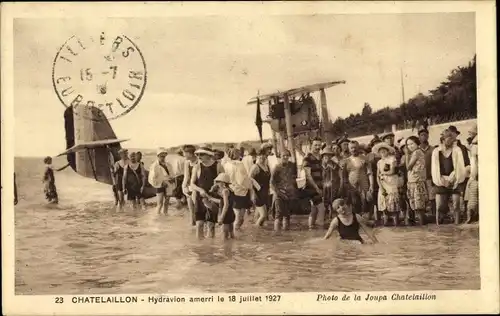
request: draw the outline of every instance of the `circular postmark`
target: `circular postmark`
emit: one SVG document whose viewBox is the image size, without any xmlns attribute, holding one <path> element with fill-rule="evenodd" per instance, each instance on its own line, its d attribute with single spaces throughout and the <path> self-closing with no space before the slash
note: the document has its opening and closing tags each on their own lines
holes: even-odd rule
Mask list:
<svg viewBox="0 0 500 316">
<path fill-rule="evenodd" d="M 89 119 L 95 120 L 114 119 L 125 115 L 135 108 L 143 96 L 147 81 L 147 73 L 145 60 L 141 52 L 135 43 L 125 35 L 116 35 L 110 36 L 102 32 L 96 36 L 82 37 L 73 36 L 68 39 L 57 52 L 53 64 L 52 75 L 53 87 L 59 99 L 65 107 L 72 107 L 77 115 L 82 115 Z"/>
</svg>

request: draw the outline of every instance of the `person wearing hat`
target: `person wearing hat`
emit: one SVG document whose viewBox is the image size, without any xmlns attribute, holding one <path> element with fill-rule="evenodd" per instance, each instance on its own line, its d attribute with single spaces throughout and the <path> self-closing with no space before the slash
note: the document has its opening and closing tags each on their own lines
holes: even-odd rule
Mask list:
<svg viewBox="0 0 500 316">
<path fill-rule="evenodd" d="M 297 173 L 297 165 L 289 160 L 291 156 L 289 149 L 284 149 L 281 154 L 281 159 L 277 166 L 271 172 L 270 186 L 273 193 L 273 204 L 275 211 L 274 230 L 279 231 L 282 227 L 284 231 L 289 229 L 291 210 L 298 202 Z"/>
<path fill-rule="evenodd" d="M 214 203 L 218 205 L 219 214 L 213 213 L 218 220 L 217 221 L 222 227 L 223 233 L 223 237 L 225 240 L 234 238 L 234 224 L 235 220 L 234 203 L 234 193 L 229 187 L 231 183 L 230 176 L 226 173 L 221 173 L 217 175 L 214 181 L 214 185 L 211 189 L 207 198 L 209 200 Z"/>
<path fill-rule="evenodd" d="M 175 179 L 171 175 L 173 174 L 172 167 L 164 160 L 168 153 L 166 149 L 161 147 L 157 151 L 157 159 L 150 165 L 148 177 L 148 182 L 156 189 L 157 203 L 157 213 L 160 214 L 163 212 L 166 215 L 168 211 L 168 205 L 170 196 L 172 196 L 175 184 Z"/>
<path fill-rule="evenodd" d="M 248 210 L 252 207 L 251 197 L 253 196 L 253 185 L 249 175 L 243 163 L 240 159 L 240 152 L 237 148 L 233 148 L 228 155 L 231 160 L 226 163 L 223 167 L 225 173 L 229 174 L 231 181 L 231 190 L 235 193 L 234 209 L 236 216 L 235 226 L 236 230 L 240 229 L 244 222 L 244 216 Z"/>
<path fill-rule="evenodd" d="M 390 146 L 394 147 L 395 136 L 394 133 L 390 132 L 382 136 L 382 141 L 387 143 Z"/>
<path fill-rule="evenodd" d="M 323 188 L 322 186 L 323 194 L 323 203 L 325 208 L 326 218 L 330 219 L 332 215 L 331 203 L 337 198 L 341 197 L 343 194 L 343 190 L 342 171 L 339 165 L 331 159 L 335 156 L 335 152 L 329 147 L 327 147 L 321 151 L 321 157 L 323 173 Z"/>
<path fill-rule="evenodd" d="M 267 160 L 268 151 L 264 149 L 260 149 L 257 153 L 257 157 L 256 162 L 252 167 L 250 171 L 250 176 L 257 185 L 254 184 L 254 194 L 252 197 L 253 203 L 256 209 L 257 213 L 259 217 L 256 221 L 256 226 L 262 226 L 264 222 L 268 217 L 268 211 L 270 204 L 270 182 L 271 174 Z"/>
<path fill-rule="evenodd" d="M 454 140 L 454 145 L 459 147 L 460 148 L 462 152 L 465 165 L 467 169 L 470 169 L 470 160 L 468 154 L 468 150 L 466 146 L 462 144 L 458 137 L 461 133 L 460 132 L 455 126 L 451 125 L 446 129 L 450 132 Z"/>
<path fill-rule="evenodd" d="M 194 166 L 192 170 L 190 183 L 193 194 L 194 207 L 195 211 L 195 217 L 197 229 L 197 238 L 204 238 L 204 227 L 206 222 L 210 234 L 212 234 L 217 220 L 213 215 L 212 210 L 203 203 L 203 199 L 208 198 L 208 194 L 213 185 L 217 175 L 224 172 L 222 167 L 214 158 L 214 152 L 206 146 L 202 146 L 196 150 L 195 153 L 198 158 L 198 163 Z"/>
<path fill-rule="evenodd" d="M 339 159 L 342 160 L 349 157 L 350 155 L 349 148 L 349 144 L 351 141 L 346 137 L 341 137 L 337 144 L 340 146 L 340 154 Z"/>
<path fill-rule="evenodd" d="M 436 187 L 436 224 L 442 223 L 442 214 L 448 210 L 448 203 L 450 196 L 452 199 L 453 210 L 456 224 L 460 222 L 460 201 L 462 192 L 460 186 L 465 181 L 466 171 L 462 150 L 458 146 L 454 145 L 455 137 L 451 131 L 445 130 L 442 135 L 443 141 L 441 145 L 433 150 L 431 166 L 432 178 L 433 182 Z"/>
<path fill-rule="evenodd" d="M 121 148 L 118 152 L 120 159 L 114 163 L 114 168 L 113 166 L 116 189 L 118 197 L 118 208 L 121 209 L 124 204 L 124 194 L 123 179 L 124 171 L 127 166 L 129 161 L 128 154 L 128 150 Z"/>
<path fill-rule="evenodd" d="M 186 198 L 188 209 L 190 213 L 192 226 L 196 226 L 195 211 L 194 206 L 194 202 L 192 198 L 192 191 L 190 187 L 190 182 L 193 168 L 197 164 L 198 160 L 195 154 L 196 148 L 192 145 L 184 145 L 182 149 L 183 150 L 183 154 L 185 158 L 184 167 L 184 173 L 183 171 L 184 176 L 182 184 L 182 191 Z"/>
<path fill-rule="evenodd" d="M 378 197 L 378 210 L 384 213 L 382 218 L 384 226 L 388 224 L 389 217 L 393 218 L 394 225 L 398 225 L 399 223 L 400 197 L 398 184 L 397 163 L 396 159 L 394 155 L 395 149 L 387 143 L 381 142 L 373 146 L 372 152 L 380 157 L 380 159 L 377 163 L 377 171 L 376 178 L 379 186 Z"/>
<path fill-rule="evenodd" d="M 424 154 L 425 165 L 426 177 L 426 186 L 430 208 L 430 209 L 434 216 L 436 211 L 435 194 L 435 187 L 432 181 L 431 165 L 432 157 L 432 153 L 435 147 L 430 145 L 428 140 L 429 138 L 429 133 L 426 128 L 422 128 L 418 131 L 418 135 L 420 143 L 420 148 Z"/>
</svg>

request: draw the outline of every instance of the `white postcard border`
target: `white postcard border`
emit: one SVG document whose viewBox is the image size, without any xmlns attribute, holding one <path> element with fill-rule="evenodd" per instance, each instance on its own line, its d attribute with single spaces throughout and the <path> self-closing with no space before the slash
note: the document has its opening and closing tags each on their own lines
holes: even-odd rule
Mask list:
<svg viewBox="0 0 500 316">
<path fill-rule="evenodd" d="M 127 315 L 136 314 L 262 314 L 402 314 L 413 313 L 428 314 L 499 313 L 499 284 L 498 171 L 497 143 L 496 54 L 495 2 L 491 1 L 388 2 L 331 2 L 255 3 L 60 3 L 2 3 L 1 27 L 2 35 L 1 59 L 2 79 L 1 101 L 2 137 L 2 297 L 3 313 L 7 315 L 36 315 L 113 314 Z M 478 84 L 478 126 L 481 137 L 479 178 L 481 209 L 480 228 L 480 255 L 481 291 L 426 291 L 378 292 L 246 293 L 163 294 L 170 297 L 206 297 L 213 296 L 216 303 L 149 303 L 148 298 L 160 295 L 148 294 L 105 295 L 14 295 L 15 249 L 14 217 L 12 175 L 14 168 L 13 154 L 14 150 L 13 45 L 13 18 L 73 18 L 90 17 L 94 19 L 109 17 L 157 17 L 194 15 L 299 14 L 344 14 L 403 13 L 407 12 L 476 12 L 476 29 Z M 72 303 L 77 298 L 96 297 L 137 297 L 138 303 Z M 390 300 L 394 293 L 403 294 L 423 294 L 436 295 L 436 300 Z M 261 297 L 262 302 L 234 303 L 227 298 L 232 295 L 239 296 L 251 295 Z M 386 295 L 389 299 L 385 301 L 364 301 L 368 293 L 374 296 Z M 317 300 L 319 294 L 336 295 L 339 300 L 322 302 Z M 265 301 L 267 295 L 281 295 L 279 302 Z M 354 294 L 361 295 L 362 301 L 354 301 Z M 352 298 L 348 301 L 342 301 L 344 294 Z M 56 303 L 58 296 L 63 298 L 63 304 Z M 217 302 L 218 297 L 225 297 L 225 302 Z"/>
</svg>

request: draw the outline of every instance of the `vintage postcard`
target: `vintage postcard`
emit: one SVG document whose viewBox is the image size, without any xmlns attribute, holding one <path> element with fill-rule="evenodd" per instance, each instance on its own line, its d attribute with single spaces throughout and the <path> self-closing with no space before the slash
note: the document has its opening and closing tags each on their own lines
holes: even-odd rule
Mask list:
<svg viewBox="0 0 500 316">
<path fill-rule="evenodd" d="M 495 3 L 491 1 L 410 1 L 354 2 L 293 2 L 49 3 L 5 3 L 1 11 L 2 295 L 3 315 L 153 315 L 428 314 L 499 313 L 499 253 Z"/>
</svg>

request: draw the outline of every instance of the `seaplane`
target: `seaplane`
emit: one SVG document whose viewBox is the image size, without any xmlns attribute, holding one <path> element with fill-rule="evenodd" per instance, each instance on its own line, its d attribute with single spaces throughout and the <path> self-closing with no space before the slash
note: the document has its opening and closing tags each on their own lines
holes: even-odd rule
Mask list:
<svg viewBox="0 0 500 316">
<path fill-rule="evenodd" d="M 325 90 L 338 85 L 347 83 L 344 81 L 332 81 L 330 82 L 318 83 L 262 95 L 258 95 L 250 99 L 246 105 L 256 105 L 256 118 L 255 123 L 258 129 L 260 139 L 262 143 L 262 127 L 263 123 L 267 123 L 271 126 L 273 146 L 277 157 L 280 157 L 280 153 L 284 148 L 288 148 L 292 154 L 292 158 L 297 164 L 297 158 L 296 154 L 297 150 L 302 151 L 301 146 L 296 146 L 295 141 L 299 139 L 306 139 L 306 142 L 316 136 L 321 136 L 326 142 L 331 141 L 332 135 L 328 133 L 330 121 Z M 267 103 L 268 105 L 268 114 L 266 119 L 262 119 L 261 110 L 261 105 Z M 321 108 L 318 109 L 316 102 L 311 94 L 320 91 Z"/>
<path fill-rule="evenodd" d="M 130 139 L 118 139 L 104 113 L 98 107 L 83 106 L 79 106 L 75 111 L 75 107 L 71 106 L 66 108 L 64 113 L 66 144 L 66 150 L 57 156 L 67 156 L 68 165 L 78 174 L 84 177 L 109 185 L 114 185 L 113 169 L 114 163 L 120 159 L 119 152 L 122 143 Z M 156 196 L 156 190 L 148 183 L 145 187 L 143 194 L 146 199 Z M 177 166 L 176 161 L 182 158 L 175 154 L 171 155 L 169 154 L 166 159 L 173 167 Z M 174 170 L 174 173 L 179 171 Z"/>
</svg>

